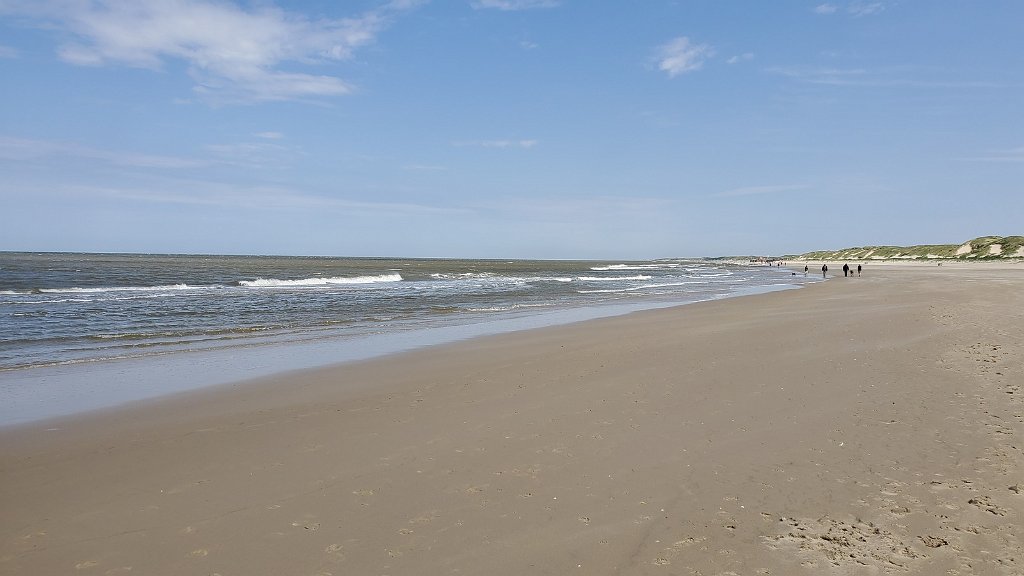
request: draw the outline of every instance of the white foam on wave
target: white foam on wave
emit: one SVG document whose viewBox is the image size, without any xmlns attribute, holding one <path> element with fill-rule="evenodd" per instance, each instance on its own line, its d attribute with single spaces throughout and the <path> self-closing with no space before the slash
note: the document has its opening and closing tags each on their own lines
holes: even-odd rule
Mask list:
<svg viewBox="0 0 1024 576">
<path fill-rule="evenodd" d="M 704 278 L 714 278 L 718 277 L 731 276 L 735 274 L 732 271 L 726 270 L 715 272 L 707 272 L 708 268 L 702 268 L 704 269 L 688 270 L 686 271 L 695 273 L 695 277 Z"/>
<path fill-rule="evenodd" d="M 591 267 L 590 269 L 594 271 L 610 271 L 633 270 L 648 270 L 671 269 L 678 268 L 680 265 L 676 263 L 659 263 L 657 264 L 618 264 L 603 266 Z"/>
<path fill-rule="evenodd" d="M 631 288 L 617 289 L 603 289 L 581 290 L 577 290 L 577 294 L 602 294 L 625 293 L 639 290 L 642 288 L 636 287 Z"/>
<path fill-rule="evenodd" d="M 47 294 L 89 294 L 111 292 L 140 292 L 159 291 L 182 290 L 193 290 L 198 288 L 185 284 L 173 284 L 175 285 L 145 286 L 95 287 L 89 288 L 76 287 L 66 288 L 46 288 L 38 290 L 38 293 Z"/>
<path fill-rule="evenodd" d="M 398 282 L 403 280 L 402 276 L 398 273 L 369 276 L 346 277 L 311 278 L 287 280 L 259 278 L 255 280 L 247 280 L 239 281 L 239 286 L 263 288 L 270 287 L 277 288 L 329 286 L 334 285 L 360 285 L 381 283 Z"/>
<path fill-rule="evenodd" d="M 551 306 L 549 304 L 541 303 L 532 304 L 528 303 L 520 303 L 501 306 L 482 307 L 472 308 L 468 308 L 467 311 L 472 312 L 506 312 L 524 309 L 539 308 L 546 308 Z"/>
<path fill-rule="evenodd" d="M 594 282 L 613 281 L 631 281 L 648 280 L 652 278 L 650 275 L 636 275 L 634 276 L 621 276 L 599 277 L 579 277 L 580 281 Z"/>
<path fill-rule="evenodd" d="M 704 282 L 696 281 L 681 281 L 677 282 L 670 282 L 651 284 L 621 288 L 607 289 L 593 289 L 587 290 L 581 289 L 576 292 L 580 294 L 603 294 L 622 293 L 644 291 L 648 291 L 660 288 L 667 288 L 697 284 L 705 284 Z"/>
<path fill-rule="evenodd" d="M 451 280 L 474 279 L 494 278 L 496 275 L 493 273 L 474 273 L 435 273 L 431 274 L 431 278 L 438 280 Z"/>
<path fill-rule="evenodd" d="M 570 283 L 576 280 L 574 277 L 528 276 L 504 276 L 489 272 L 481 273 L 435 273 L 430 275 L 432 279 L 443 281 L 467 281 L 471 280 L 480 281 L 487 281 L 488 285 L 495 285 L 509 283 L 519 285 L 531 282 L 547 282 Z"/>
</svg>

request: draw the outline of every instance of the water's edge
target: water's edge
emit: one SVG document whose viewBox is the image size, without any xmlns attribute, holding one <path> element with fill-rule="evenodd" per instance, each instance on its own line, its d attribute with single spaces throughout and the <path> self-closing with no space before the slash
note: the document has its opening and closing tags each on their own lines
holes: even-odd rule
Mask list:
<svg viewBox="0 0 1024 576">
<path fill-rule="evenodd" d="M 61 366 L 50 366 L 3 371 L 0 375 L 0 428 L 117 407 L 134 402 L 152 400 L 164 396 L 309 369 L 322 368 L 480 337 L 568 324 L 628 314 L 635 312 L 686 305 L 711 299 L 732 298 L 798 288 L 801 284 L 738 288 L 725 296 L 672 302 L 651 301 L 576 308 L 492 319 L 474 323 L 431 327 L 353 338 L 341 336 L 308 340 L 256 345 L 222 350 L 179 352 L 167 355 Z"/>
</svg>

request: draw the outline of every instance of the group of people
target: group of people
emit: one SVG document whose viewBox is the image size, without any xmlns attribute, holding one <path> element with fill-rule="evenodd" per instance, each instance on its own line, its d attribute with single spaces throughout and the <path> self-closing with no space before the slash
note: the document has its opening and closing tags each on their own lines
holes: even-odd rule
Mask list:
<svg viewBox="0 0 1024 576">
<path fill-rule="evenodd" d="M 853 269 L 848 264 L 844 263 L 843 267 L 844 277 L 853 277 Z M 827 278 L 828 265 L 823 263 L 821 269 L 823 278 Z M 856 275 L 861 277 L 862 269 L 862 265 L 858 264 L 856 268 Z M 805 266 L 804 272 L 806 276 L 810 268 L 806 265 Z"/>
</svg>

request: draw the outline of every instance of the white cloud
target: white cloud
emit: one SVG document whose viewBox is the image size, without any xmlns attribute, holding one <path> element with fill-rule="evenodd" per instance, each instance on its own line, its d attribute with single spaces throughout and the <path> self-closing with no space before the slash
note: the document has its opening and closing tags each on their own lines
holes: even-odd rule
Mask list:
<svg viewBox="0 0 1024 576">
<path fill-rule="evenodd" d="M 284 134 L 279 132 L 271 131 L 262 132 L 256 133 L 253 135 L 259 138 L 275 140 L 284 138 Z"/>
<path fill-rule="evenodd" d="M 700 69 L 707 58 L 711 57 L 714 53 L 711 47 L 706 44 L 694 44 L 686 37 L 678 37 L 659 48 L 656 58 L 658 69 L 667 73 L 670 78 L 680 74 Z"/>
<path fill-rule="evenodd" d="M 858 17 L 872 15 L 880 13 L 885 10 L 885 6 L 883 2 L 867 2 L 857 1 L 851 3 L 846 10 L 852 15 Z"/>
<path fill-rule="evenodd" d="M 190 168 L 209 165 L 208 161 L 203 160 L 97 149 L 75 143 L 25 139 L 0 136 L 0 160 L 23 161 L 60 157 L 102 161 L 114 165 L 141 168 L 163 168 L 167 169 Z"/>
<path fill-rule="evenodd" d="M 713 194 L 716 197 L 733 197 L 757 195 L 774 194 L 785 192 L 805 190 L 811 187 L 804 184 L 787 184 L 785 185 L 772 185 L 745 187 L 738 188 Z"/>
<path fill-rule="evenodd" d="M 521 140 L 495 140 L 473 141 L 464 141 L 452 143 L 456 146 L 465 147 L 500 148 L 521 148 L 526 149 L 534 147 L 538 144 L 538 140 L 532 140 L 525 139 Z"/>
<path fill-rule="evenodd" d="M 295 150 L 279 144 L 267 142 L 242 142 L 244 143 L 221 144 L 210 144 L 203 147 L 208 154 L 217 159 L 222 164 L 227 164 L 251 168 L 280 168 L 288 165 L 294 156 L 298 154 Z"/>
<path fill-rule="evenodd" d="M 1024 147 L 1019 147 L 1015 148 L 990 151 L 981 156 L 966 158 L 963 160 L 983 162 L 999 162 L 1020 163 L 1024 162 Z"/>
<path fill-rule="evenodd" d="M 7 58 L 11 59 L 16 58 L 19 56 L 18 50 L 12 47 L 0 45 L 0 58 Z"/>
<path fill-rule="evenodd" d="M 875 1 L 856 0 L 846 4 L 845 12 L 855 17 L 859 17 L 873 15 L 883 12 L 886 8 L 885 2 L 879 1 Z M 816 14 L 823 15 L 829 15 L 834 14 L 840 11 L 840 6 L 832 3 L 823 3 L 816 6 L 813 10 Z"/>
<path fill-rule="evenodd" d="M 1004 83 L 982 80 L 953 79 L 941 78 L 928 78 L 922 77 L 931 71 L 924 69 L 917 69 L 906 67 L 891 67 L 874 70 L 859 68 L 811 67 L 772 67 L 765 70 L 770 73 L 783 75 L 796 81 L 814 84 L 837 86 L 934 88 L 987 89 L 1006 87 Z"/>
<path fill-rule="evenodd" d="M 283 69 L 284 64 L 299 68 L 350 59 L 358 48 L 372 43 L 394 15 L 419 3 L 411 0 L 395 1 L 352 18 L 315 19 L 260 3 L 251 8 L 234 3 L 209 0 L 136 1 L 99 0 L 13 0 L 0 4 L 0 13 L 27 17 L 45 28 L 59 30 L 71 39 L 58 48 L 58 55 L 67 62 L 78 65 L 100 66 L 109 64 L 158 69 L 169 61 L 184 61 L 196 84 L 197 93 L 223 101 L 281 100 L 340 95 L 352 91 L 352 87 L 338 77 Z"/>
<path fill-rule="evenodd" d="M 735 55 L 729 58 L 726 62 L 729 64 L 734 64 L 738 63 L 742 61 L 749 61 L 754 58 L 754 54 L 749 52 L 738 55 Z"/>
<path fill-rule="evenodd" d="M 466 209 L 428 206 L 420 204 L 393 202 L 379 202 L 351 200 L 288 187 L 268 185 L 240 185 L 206 180 L 184 179 L 154 181 L 143 187 L 72 185 L 46 188 L 45 193 L 53 195 L 71 195 L 99 200 L 104 198 L 158 204 L 187 205 L 206 207 L 221 207 L 231 209 L 244 209 L 262 212 L 288 210 L 325 212 L 432 215 L 445 214 L 464 214 Z"/>
<path fill-rule="evenodd" d="M 76 160 L 83 160 L 91 164 L 99 162 L 114 166 L 142 169 L 171 170 L 187 168 L 192 169 L 221 165 L 231 165 L 247 167 L 268 167 L 272 168 L 286 166 L 294 157 L 301 155 L 301 151 L 274 143 L 262 141 L 258 142 L 227 144 L 212 144 L 202 147 L 205 153 L 202 158 L 194 158 L 146 154 L 96 148 L 72 142 L 24 139 L 4 136 L 0 136 L 0 161 L 28 162 L 45 161 L 65 163 Z"/>
<path fill-rule="evenodd" d="M 538 8 L 551 8 L 560 5 L 560 0 L 475 0 L 471 2 L 472 7 L 476 9 L 496 9 L 504 11 L 514 11 Z"/>
<path fill-rule="evenodd" d="M 768 72 L 782 75 L 795 80 L 816 84 L 846 85 L 863 83 L 868 75 L 867 69 L 846 69 L 826 67 L 774 67 L 766 70 Z"/>
</svg>

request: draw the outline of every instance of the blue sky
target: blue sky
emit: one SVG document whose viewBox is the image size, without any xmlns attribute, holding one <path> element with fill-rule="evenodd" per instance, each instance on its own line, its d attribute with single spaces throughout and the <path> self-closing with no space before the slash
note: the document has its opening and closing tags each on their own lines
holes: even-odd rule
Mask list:
<svg viewBox="0 0 1024 576">
<path fill-rule="evenodd" d="M 426 1 L 0 0 L 0 250 L 33 250 L 526 258 L 624 258 L 787 253 L 872 244 L 956 243 L 979 235 L 1024 233 L 1024 1 L 727 1 L 442 0 Z"/>
</svg>

